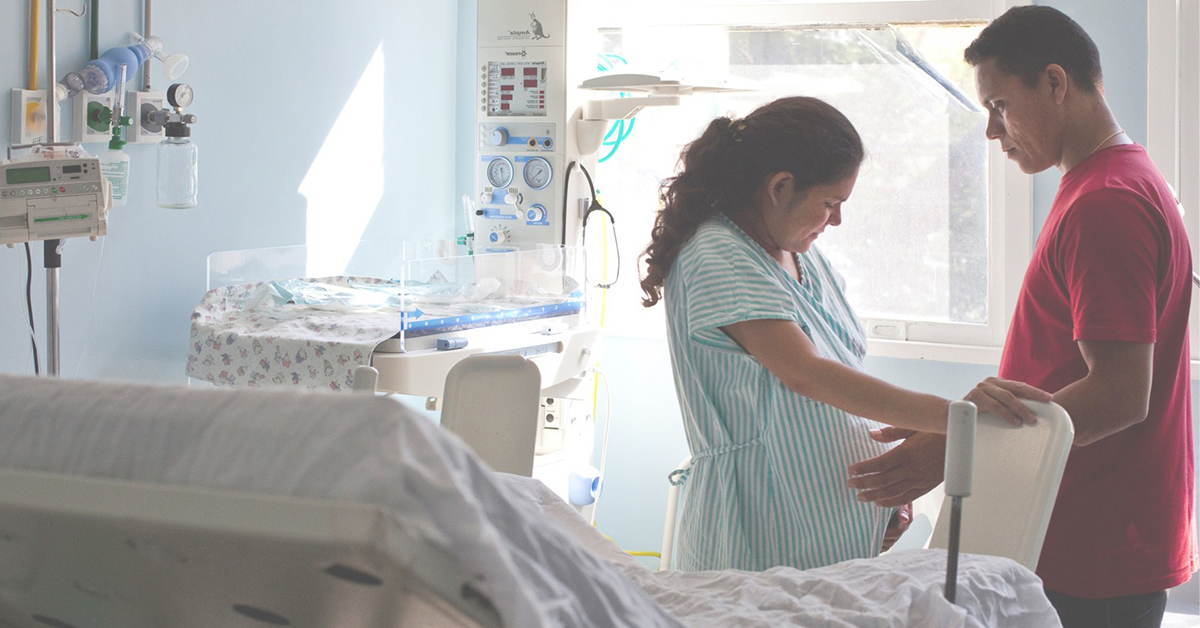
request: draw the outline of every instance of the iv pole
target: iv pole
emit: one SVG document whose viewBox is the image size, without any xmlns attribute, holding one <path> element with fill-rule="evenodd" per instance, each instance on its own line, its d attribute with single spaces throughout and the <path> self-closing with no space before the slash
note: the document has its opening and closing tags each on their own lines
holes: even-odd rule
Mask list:
<svg viewBox="0 0 1200 628">
<path fill-rule="evenodd" d="M 52 377 L 59 377 L 59 273 L 62 263 L 62 239 L 44 240 L 43 262 L 47 272 L 47 374 Z M 56 0 L 46 0 L 47 18 L 47 71 L 48 79 L 47 134 L 48 144 L 53 145 L 57 140 L 55 131 L 57 106 L 54 102 L 56 79 L 55 26 Z"/>
</svg>

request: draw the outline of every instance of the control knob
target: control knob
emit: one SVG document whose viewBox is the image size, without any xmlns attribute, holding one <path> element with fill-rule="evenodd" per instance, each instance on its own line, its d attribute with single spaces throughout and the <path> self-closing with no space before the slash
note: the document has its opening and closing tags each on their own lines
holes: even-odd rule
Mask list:
<svg viewBox="0 0 1200 628">
<path fill-rule="evenodd" d="M 526 217 L 529 222 L 545 222 L 547 215 L 547 210 L 542 204 L 538 203 L 531 206 L 526 213 Z"/>
<path fill-rule="evenodd" d="M 498 127 L 497 129 L 493 130 L 490 136 L 490 142 L 492 146 L 502 146 L 508 143 L 509 136 L 508 131 L 503 127 Z"/>
<path fill-rule="evenodd" d="M 489 235 L 489 241 L 493 244 L 498 244 L 506 242 L 512 237 L 507 227 L 503 226 L 496 226 Z"/>
</svg>

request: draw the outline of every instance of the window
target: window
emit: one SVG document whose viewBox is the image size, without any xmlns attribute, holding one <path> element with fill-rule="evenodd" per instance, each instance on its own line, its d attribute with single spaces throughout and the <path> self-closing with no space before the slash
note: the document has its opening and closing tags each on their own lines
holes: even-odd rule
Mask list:
<svg viewBox="0 0 1200 628">
<path fill-rule="evenodd" d="M 1195 44 L 1200 38 L 1200 0 L 1185 0 L 1179 5 L 1182 16 L 1179 42 L 1192 42 L 1179 47 L 1181 68 L 1178 76 L 1182 77 L 1179 110 L 1181 117 L 1179 127 L 1181 142 L 1179 155 L 1180 177 L 1178 188 L 1186 212 L 1185 219 L 1191 240 L 1194 265 L 1200 270 L 1200 49 Z M 1200 296 L 1200 288 L 1195 288 L 1193 300 L 1192 354 L 1194 378 L 1200 374 L 1195 362 L 1200 358 L 1200 335 L 1195 327 Z M 1156 113 L 1151 109 L 1152 120 Z"/>
<path fill-rule="evenodd" d="M 1147 52 L 1148 122 L 1146 147 L 1155 164 L 1175 189 L 1184 211 L 1184 220 L 1191 243 L 1194 265 L 1200 258 L 1200 50 L 1193 44 L 1200 36 L 1200 0 L 1150 0 L 1147 4 L 1149 43 Z M 1195 340 L 1200 334 L 1195 326 L 1200 302 L 1200 287 L 1194 287 L 1191 354 L 1193 377 L 1200 376 L 1200 343 Z M 1180 42 L 1193 42 L 1188 46 Z"/>
<path fill-rule="evenodd" d="M 1178 186 L 1183 203 L 1189 236 L 1192 240 L 1192 253 L 1193 265 L 1200 262 L 1200 50 L 1194 42 L 1200 41 L 1200 0 L 1184 0 L 1180 6 L 1182 14 L 1180 42 L 1190 42 L 1189 46 L 1180 46 L 1182 70 L 1178 76 L 1182 77 L 1180 88 L 1180 135 L 1182 142 L 1180 149 L 1180 182 Z M 1196 333 L 1196 304 L 1200 303 L 1200 288 L 1195 288 L 1192 300 L 1192 343 L 1193 377 L 1199 374 L 1194 362 L 1200 358 L 1200 333 Z"/>
<path fill-rule="evenodd" d="M 657 202 L 658 182 L 674 173 L 680 147 L 695 137 L 713 117 L 728 114 L 740 116 L 777 97 L 799 94 L 817 96 L 840 108 L 857 127 L 869 151 L 853 195 L 843 209 L 843 224 L 824 233 L 817 243 L 847 279 L 848 291 L 859 315 L 867 321 L 874 354 L 988 362 L 996 359 L 1011 312 L 1011 299 L 1028 257 L 1028 182 L 1004 203 L 1006 172 L 1002 155 L 987 146 L 984 113 L 976 103 L 972 70 L 961 61 L 962 52 L 991 16 L 963 20 L 961 13 L 944 22 L 829 23 L 850 8 L 864 16 L 863 3 L 844 3 L 806 12 L 794 3 L 778 7 L 777 21 L 745 25 L 744 11 L 725 8 L 727 23 L 636 24 L 602 29 L 602 52 L 610 64 L 629 63 L 629 72 L 655 68 L 699 85 L 718 76 L 729 76 L 758 85 L 757 91 L 692 96 L 677 107 L 644 109 L 611 158 L 599 164 L 597 181 L 604 204 L 617 212 L 623 248 L 623 276 L 636 275 L 636 256 L 646 245 Z M 642 309 L 636 281 L 622 281 L 607 301 L 609 334 L 642 336 L 662 333 L 662 308 Z M 979 3 L 891 2 L 888 7 L 928 10 L 928 5 L 977 7 Z M 719 22 L 719 11 L 705 16 L 702 22 Z M 1015 272 L 1005 272 L 1005 258 L 1017 266 Z M 1005 233 L 1019 244 L 1006 245 Z"/>
</svg>

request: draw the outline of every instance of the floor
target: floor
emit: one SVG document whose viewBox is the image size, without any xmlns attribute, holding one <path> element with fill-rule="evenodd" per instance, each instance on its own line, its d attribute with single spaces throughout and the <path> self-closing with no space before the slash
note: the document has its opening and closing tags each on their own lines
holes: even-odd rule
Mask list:
<svg viewBox="0 0 1200 628">
<path fill-rule="evenodd" d="M 1161 628 L 1200 628 L 1200 615 L 1196 615 L 1173 613 L 1167 613 L 1161 625 Z"/>
</svg>

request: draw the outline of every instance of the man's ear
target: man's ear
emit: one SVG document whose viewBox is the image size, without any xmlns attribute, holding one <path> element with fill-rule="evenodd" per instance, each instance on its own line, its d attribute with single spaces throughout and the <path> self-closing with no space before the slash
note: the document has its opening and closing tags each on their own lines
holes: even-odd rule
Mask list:
<svg viewBox="0 0 1200 628">
<path fill-rule="evenodd" d="M 1056 104 L 1061 105 L 1065 99 L 1066 94 L 1071 85 L 1070 84 L 1069 76 L 1063 68 L 1057 64 L 1050 64 L 1044 69 L 1043 74 L 1048 83 L 1053 98 Z"/>
</svg>

